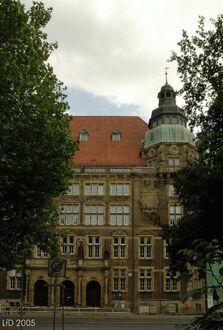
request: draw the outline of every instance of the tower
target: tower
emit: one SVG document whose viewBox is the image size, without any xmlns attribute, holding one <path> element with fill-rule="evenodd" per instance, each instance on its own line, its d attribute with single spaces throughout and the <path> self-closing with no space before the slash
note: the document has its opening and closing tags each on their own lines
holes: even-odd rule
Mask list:
<svg viewBox="0 0 223 330">
<path fill-rule="evenodd" d="M 148 167 L 156 167 L 157 171 L 161 172 L 172 171 L 177 168 L 185 166 L 188 161 L 197 157 L 195 145 L 195 139 L 193 135 L 186 126 L 187 119 L 183 110 L 176 105 L 176 93 L 166 80 L 165 86 L 162 86 L 158 95 L 159 103 L 158 108 L 152 111 L 151 118 L 149 122 L 149 130 L 145 133 L 144 144 L 144 158 Z"/>
</svg>

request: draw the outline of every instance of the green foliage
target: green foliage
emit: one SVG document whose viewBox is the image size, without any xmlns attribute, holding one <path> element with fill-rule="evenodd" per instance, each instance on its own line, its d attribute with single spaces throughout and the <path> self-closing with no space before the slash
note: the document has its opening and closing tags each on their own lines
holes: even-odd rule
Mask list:
<svg viewBox="0 0 223 330">
<path fill-rule="evenodd" d="M 197 31 L 194 36 L 190 36 L 183 30 L 182 39 L 178 44 L 180 52 L 172 52 L 171 60 L 177 62 L 179 75 L 183 84 L 180 92 L 185 100 L 185 109 L 191 128 L 199 128 L 197 148 L 199 153 L 199 161 L 189 164 L 183 169 L 176 173 L 174 180 L 174 185 L 184 208 L 184 215 L 179 224 L 173 227 L 165 226 L 163 231 L 165 239 L 169 240 L 169 252 L 172 268 L 186 274 L 197 273 L 198 278 L 205 279 L 209 272 L 217 284 L 211 287 L 203 283 L 203 287 L 193 290 L 187 294 L 186 299 L 211 290 L 216 293 L 218 288 L 223 289 L 222 278 L 221 274 L 216 275 L 213 269 L 213 263 L 222 261 L 223 251 L 223 242 L 221 216 L 221 207 L 223 191 L 223 15 L 219 15 L 216 20 L 211 20 L 212 25 L 210 30 L 205 29 L 205 19 L 200 17 Z M 186 329 L 196 329 L 200 326 L 204 329 L 208 329 L 209 311 L 203 317 L 192 322 Z"/>
<path fill-rule="evenodd" d="M 195 239 L 203 239 L 208 242 L 217 239 L 219 243 L 219 248 L 223 250 L 223 237 L 221 233 L 221 224 L 219 217 L 221 213 L 221 198 L 223 191 L 223 15 L 219 15 L 216 20 L 211 19 L 212 27 L 209 31 L 205 29 L 205 20 L 201 16 L 195 36 L 189 37 L 186 31 L 183 31 L 182 39 L 178 44 L 180 47 L 180 53 L 172 52 L 171 61 L 177 61 L 178 67 L 178 72 L 183 84 L 181 91 L 186 103 L 185 109 L 189 118 L 192 127 L 199 126 L 200 130 L 198 134 L 198 143 L 199 161 L 195 163 L 191 163 L 175 175 L 174 182 L 177 192 L 185 210 L 183 218 L 179 225 L 173 228 L 165 228 L 164 235 L 166 238 L 171 239 L 170 256 L 173 264 L 181 270 L 186 268 L 187 262 L 192 262 L 190 255 L 183 254 L 181 261 L 178 258 L 178 251 L 184 249 L 190 249 Z"/>
<path fill-rule="evenodd" d="M 222 313 L 218 315 L 217 311 L 220 309 L 222 310 L 223 306 L 223 304 L 219 304 L 212 307 L 203 315 L 199 317 L 194 318 L 188 325 L 179 326 L 177 327 L 182 328 L 185 330 L 196 330 L 201 329 L 199 330 L 221 329 L 221 327 L 213 324 L 212 320 L 214 319 L 217 320 L 221 317 L 222 319 Z"/>
<path fill-rule="evenodd" d="M 33 244 L 39 243 L 43 248 L 50 247 L 56 255 L 56 237 L 55 228 L 57 216 L 57 206 L 56 197 L 66 190 L 71 174 L 71 158 L 74 153 L 76 145 L 71 139 L 69 127 L 69 117 L 66 113 L 69 107 L 65 100 L 65 88 L 55 75 L 52 68 L 47 61 L 52 51 L 57 47 L 55 43 L 49 43 L 43 29 L 51 18 L 51 9 L 45 9 L 42 3 L 34 2 L 30 9 L 26 10 L 19 0 L 0 0 L 0 70 L 1 74 L 0 87 L 0 110 L 1 114 L 0 127 L 0 253 L 0 267 L 10 267 L 26 256 L 24 252 Z"/>
<path fill-rule="evenodd" d="M 192 126 L 197 125 L 201 125 L 206 116 L 206 112 L 210 107 L 219 97 L 222 99 L 223 66 L 222 58 L 223 48 L 223 15 L 219 15 L 216 20 L 212 19 L 211 21 L 213 28 L 209 30 L 205 30 L 205 21 L 204 17 L 199 17 L 198 28 L 195 35 L 191 37 L 183 30 L 182 39 L 178 44 L 180 48 L 180 54 L 176 52 L 172 52 L 171 61 L 177 61 L 178 67 L 178 73 L 180 78 L 183 83 L 183 87 L 180 91 L 184 96 L 186 104 L 185 108 L 190 118 L 190 122 Z"/>
</svg>

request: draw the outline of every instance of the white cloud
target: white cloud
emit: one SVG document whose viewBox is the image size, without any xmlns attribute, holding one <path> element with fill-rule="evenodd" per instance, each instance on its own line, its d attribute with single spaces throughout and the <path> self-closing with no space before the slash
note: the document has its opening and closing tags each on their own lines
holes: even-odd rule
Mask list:
<svg viewBox="0 0 223 330">
<path fill-rule="evenodd" d="M 100 96 L 104 96 L 116 103 L 139 104 L 139 115 L 150 115 L 152 109 L 157 106 L 156 96 L 161 86 L 164 82 L 164 67 L 168 65 L 171 69 L 169 75 L 169 81 L 175 88 L 179 88 L 180 83 L 176 73 L 176 65 L 172 63 L 166 63 L 172 49 L 176 49 L 183 28 L 192 33 L 196 30 L 199 14 L 209 17 L 216 17 L 222 5 L 222 0 L 168 0 L 157 0 L 152 2 L 145 0 L 44 0 L 45 5 L 53 7 L 53 16 L 47 28 L 49 39 L 58 41 L 59 48 L 51 57 L 51 62 L 59 78 L 70 88 L 77 87 Z M 23 3 L 30 3 L 30 0 L 24 0 Z"/>
</svg>

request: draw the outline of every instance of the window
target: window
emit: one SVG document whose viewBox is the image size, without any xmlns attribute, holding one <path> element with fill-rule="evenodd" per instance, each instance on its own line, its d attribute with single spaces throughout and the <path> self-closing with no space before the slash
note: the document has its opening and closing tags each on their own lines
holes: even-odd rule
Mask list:
<svg viewBox="0 0 223 330">
<path fill-rule="evenodd" d="M 67 195 L 76 195 L 76 196 L 80 194 L 80 187 L 79 183 L 72 183 L 69 187 L 67 193 Z"/>
<path fill-rule="evenodd" d="M 116 258 L 126 258 L 126 237 L 113 237 L 113 257 Z"/>
<path fill-rule="evenodd" d="M 112 196 L 129 196 L 130 194 L 130 184 L 126 183 L 119 183 L 117 184 L 111 184 L 111 190 L 110 192 Z"/>
<path fill-rule="evenodd" d="M 165 259 L 169 259 L 168 246 L 168 241 L 164 239 L 163 241 L 164 257 Z"/>
<path fill-rule="evenodd" d="M 130 216 L 130 210 L 128 205 L 111 205 L 110 208 L 110 224 L 113 225 L 121 225 L 119 226 L 125 225 L 129 225 L 130 221 L 129 222 Z"/>
<path fill-rule="evenodd" d="M 113 291 L 122 291 L 122 292 L 126 291 L 126 269 L 113 269 Z"/>
<path fill-rule="evenodd" d="M 173 205 L 169 205 L 169 225 L 175 225 L 179 222 L 182 217 L 183 213 L 183 207 L 179 204 L 171 204 Z"/>
<path fill-rule="evenodd" d="M 154 160 L 150 160 L 148 163 L 148 166 L 151 167 L 155 167 L 157 162 L 157 161 L 155 158 Z"/>
<path fill-rule="evenodd" d="M 119 142 L 121 139 L 121 132 L 118 130 L 114 130 L 116 131 L 112 131 L 112 141 L 115 142 Z"/>
<path fill-rule="evenodd" d="M 201 289 L 203 284 L 202 283 L 202 279 L 200 277 L 199 271 L 198 269 L 194 269 L 193 284 L 193 288 L 196 289 Z"/>
<path fill-rule="evenodd" d="M 140 259 L 148 259 L 152 257 L 152 241 L 151 237 L 147 236 L 140 236 L 139 239 L 139 255 Z"/>
<path fill-rule="evenodd" d="M 84 142 L 88 141 L 88 132 L 87 131 L 83 129 L 83 131 L 82 129 L 79 133 L 79 140 Z"/>
<path fill-rule="evenodd" d="M 168 165 L 171 166 L 176 167 L 174 166 L 179 166 L 180 164 L 180 159 L 178 158 L 169 158 L 168 161 Z"/>
<path fill-rule="evenodd" d="M 22 286 L 22 272 L 19 270 L 11 270 L 9 273 L 9 289 L 14 290 L 21 290 Z"/>
<path fill-rule="evenodd" d="M 41 258 L 47 258 L 48 257 L 48 253 L 42 250 L 41 250 L 39 246 L 36 246 L 35 249 L 36 254 L 35 252 L 36 257 Z"/>
<path fill-rule="evenodd" d="M 86 183 L 85 186 L 85 195 L 88 196 L 95 196 L 99 195 L 100 196 L 104 195 L 104 183 Z"/>
<path fill-rule="evenodd" d="M 177 282 L 177 276 L 176 272 L 171 272 L 171 271 L 167 269 L 166 271 L 165 269 L 165 291 L 178 291 Z"/>
<path fill-rule="evenodd" d="M 61 226 L 62 225 L 77 225 L 79 221 L 79 205 L 77 204 L 64 204 L 60 206 L 59 221 Z"/>
<path fill-rule="evenodd" d="M 176 192 L 174 185 L 170 184 L 169 187 L 169 196 L 176 196 L 177 195 Z"/>
<path fill-rule="evenodd" d="M 96 204 L 86 204 L 84 207 L 84 224 L 87 225 L 103 225 L 104 223 L 104 205 Z"/>
<path fill-rule="evenodd" d="M 175 124 L 177 123 L 177 119 L 174 115 L 172 118 L 172 123 Z"/>
<path fill-rule="evenodd" d="M 69 255 L 73 255 L 74 253 L 74 237 L 72 236 L 68 236 L 64 237 L 61 237 L 61 254 L 64 255 L 68 254 Z"/>
<path fill-rule="evenodd" d="M 139 271 L 139 288 L 140 292 L 143 292 L 152 291 L 153 287 L 152 286 L 152 270 L 150 269 L 145 268 L 141 268 Z"/>
<path fill-rule="evenodd" d="M 100 252 L 100 237 L 98 236 L 89 236 L 88 239 L 88 258 L 100 258 L 101 253 Z"/>
</svg>

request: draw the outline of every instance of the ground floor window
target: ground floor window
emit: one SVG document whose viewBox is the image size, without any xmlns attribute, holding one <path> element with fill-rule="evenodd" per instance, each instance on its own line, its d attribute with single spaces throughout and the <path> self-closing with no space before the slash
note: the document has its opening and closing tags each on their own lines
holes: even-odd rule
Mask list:
<svg viewBox="0 0 223 330">
<path fill-rule="evenodd" d="M 145 268 L 141 268 L 139 271 L 139 282 L 140 292 L 145 292 L 152 291 L 152 280 L 153 282 L 152 274 L 152 270 L 150 269 Z"/>
<path fill-rule="evenodd" d="M 9 273 L 9 279 L 8 288 L 11 290 L 21 290 L 22 286 L 22 272 L 19 270 L 11 270 Z"/>
<path fill-rule="evenodd" d="M 165 291 L 178 291 L 177 280 L 177 276 L 176 272 L 172 271 L 171 271 L 168 269 L 166 269 L 165 272 Z"/>
<path fill-rule="evenodd" d="M 116 291 L 126 291 L 126 269 L 113 269 L 113 290 Z"/>
</svg>

